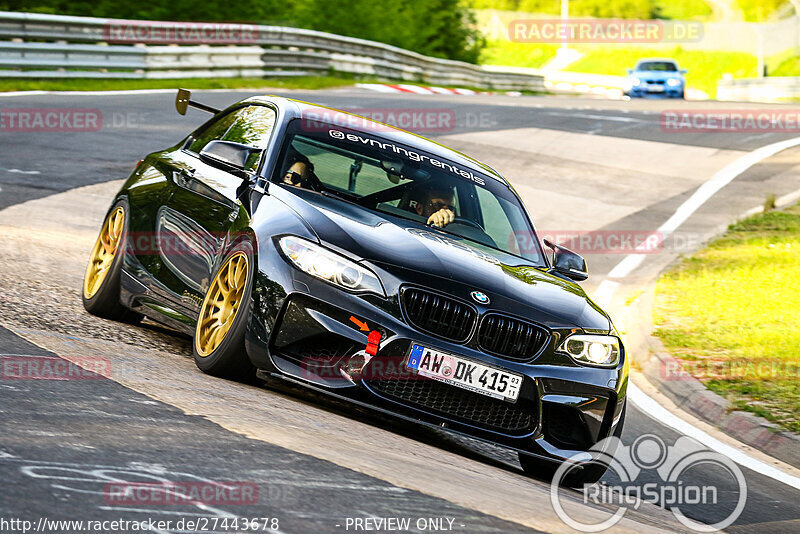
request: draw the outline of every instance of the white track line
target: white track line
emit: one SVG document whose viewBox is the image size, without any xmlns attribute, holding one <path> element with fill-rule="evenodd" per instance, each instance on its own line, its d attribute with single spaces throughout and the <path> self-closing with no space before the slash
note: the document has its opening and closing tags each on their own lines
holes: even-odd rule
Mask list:
<svg viewBox="0 0 800 534">
<path fill-rule="evenodd" d="M 775 202 L 775 207 L 779 209 L 797 202 L 800 198 L 800 189 L 777 198 Z M 741 218 L 749 217 L 763 212 L 764 208 L 764 205 L 758 205 L 748 210 L 742 214 Z"/>
<path fill-rule="evenodd" d="M 781 151 L 800 145 L 800 137 L 787 140 L 767 145 L 745 155 L 729 164 L 712 176 L 712 178 L 699 187 L 654 234 L 655 239 L 661 242 L 672 233 L 703 205 L 707 201 L 727 184 L 754 165 L 769 157 Z M 628 255 L 613 268 L 608 274 L 608 278 L 623 278 L 629 275 L 644 261 L 646 255 L 633 253 Z M 647 239 L 648 244 L 653 242 Z"/>
<path fill-rule="evenodd" d="M 670 427 L 677 431 L 698 441 L 709 448 L 728 457 L 738 464 L 796 489 L 800 489 L 800 477 L 791 475 L 773 466 L 752 457 L 734 447 L 726 444 L 680 418 L 668 410 L 637 387 L 633 382 L 629 382 L 627 393 L 630 398 L 641 410 L 645 414 L 657 422 Z"/>
<path fill-rule="evenodd" d="M 610 305 L 614 293 L 621 284 L 618 282 L 610 280 L 603 280 L 592 294 L 592 298 L 596 303 L 602 307 L 606 307 Z"/>
<path fill-rule="evenodd" d="M 773 466 L 752 457 L 738 449 L 720 441 L 669 411 L 637 387 L 632 381 L 628 383 L 628 394 L 631 399 L 643 412 L 654 420 L 695 439 L 711 449 L 728 457 L 738 464 L 796 489 L 800 489 L 800 478 L 789 474 Z M 757 163 L 782 151 L 800 145 L 800 137 L 767 145 L 745 155 L 731 163 L 716 173 L 706 182 L 695 191 L 657 231 L 656 235 L 662 240 L 673 232 L 715 194 L 734 179 Z M 623 278 L 635 270 L 645 259 L 645 254 L 630 254 L 617 264 L 608 275 L 609 278 Z M 608 303 L 620 284 L 606 279 L 598 286 L 597 297 Z"/>
<path fill-rule="evenodd" d="M 357 87 L 372 90 L 377 92 L 386 93 L 397 93 L 398 91 L 391 87 L 389 87 L 383 84 L 359 83 L 354 85 Z"/>
<path fill-rule="evenodd" d="M 436 86 L 429 86 L 428 89 L 437 94 L 451 95 L 455 93 L 453 91 L 452 89 L 444 88 Z"/>
<path fill-rule="evenodd" d="M 429 95 L 435 93 L 426 87 L 419 86 L 407 84 L 395 84 L 395 86 L 408 92 L 418 94 Z"/>
</svg>

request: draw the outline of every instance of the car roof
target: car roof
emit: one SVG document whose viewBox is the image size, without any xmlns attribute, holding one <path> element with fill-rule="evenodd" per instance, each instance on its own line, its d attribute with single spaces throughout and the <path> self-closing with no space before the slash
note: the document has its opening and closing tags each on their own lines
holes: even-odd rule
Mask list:
<svg viewBox="0 0 800 534">
<path fill-rule="evenodd" d="M 637 65 L 642 63 L 649 62 L 668 62 L 677 65 L 677 61 L 673 59 L 667 58 L 660 58 L 656 57 L 654 58 L 644 58 L 640 59 L 637 61 Z"/>
<path fill-rule="evenodd" d="M 342 117 L 356 117 L 359 124 L 363 124 L 364 128 L 344 127 L 354 130 L 360 130 L 370 134 L 376 134 L 384 139 L 412 146 L 451 161 L 465 167 L 485 174 L 510 187 L 508 181 L 490 166 L 446 146 L 416 134 L 351 113 L 333 108 L 288 98 L 270 95 L 265 95 L 248 98 L 242 102 L 274 103 L 282 107 L 286 115 L 287 120 L 311 116 L 315 117 L 319 116 L 320 110 L 325 110 L 322 120 L 329 121 L 335 124 L 345 124 L 352 125 L 354 121 L 348 121 Z"/>
</svg>

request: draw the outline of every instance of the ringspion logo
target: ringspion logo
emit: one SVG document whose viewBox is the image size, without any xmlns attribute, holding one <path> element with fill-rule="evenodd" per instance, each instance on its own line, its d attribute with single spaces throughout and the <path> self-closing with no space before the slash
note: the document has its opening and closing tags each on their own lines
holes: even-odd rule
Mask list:
<svg viewBox="0 0 800 534">
<path fill-rule="evenodd" d="M 669 446 L 659 436 L 644 433 L 627 446 L 615 436 L 602 440 L 585 452 L 575 454 L 560 465 L 553 477 L 550 494 L 552 506 L 561 520 L 570 527 L 581 532 L 600 532 L 614 527 L 630 509 L 637 509 L 645 502 L 653 503 L 670 510 L 679 522 L 689 529 L 699 532 L 713 532 L 729 527 L 741 514 L 747 501 L 747 484 L 741 469 L 728 457 L 709 449 L 690 437 L 682 436 Z M 616 481 L 611 484 L 585 484 L 578 490 L 581 499 L 576 501 L 572 494 L 564 500 L 560 487 L 573 471 L 587 465 L 604 466 Z M 573 506 L 578 503 L 601 505 L 605 515 L 591 521 L 570 513 Z M 692 519 L 700 509 L 708 511 L 713 506 L 714 512 L 708 524 Z M 702 468 L 704 473 L 713 472 L 715 477 L 692 477 L 696 468 Z M 716 486 L 720 482 L 733 482 L 723 489 Z"/>
</svg>

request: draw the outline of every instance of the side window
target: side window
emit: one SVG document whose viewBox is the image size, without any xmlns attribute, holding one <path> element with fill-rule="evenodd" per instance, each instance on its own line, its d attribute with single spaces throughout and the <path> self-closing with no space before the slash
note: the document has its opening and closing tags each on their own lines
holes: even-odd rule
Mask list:
<svg viewBox="0 0 800 534">
<path fill-rule="evenodd" d="M 238 112 L 232 112 L 220 118 L 203 130 L 193 134 L 193 139 L 188 148 L 188 150 L 196 154 L 200 152 L 210 141 L 222 139 L 223 137 L 238 118 Z"/>
<path fill-rule="evenodd" d="M 337 152 L 319 147 L 314 141 L 296 135 L 291 145 L 293 152 L 304 157 L 313 165 L 313 171 L 315 175 L 325 187 L 354 193 L 360 197 L 379 192 L 411 180 L 406 179 L 399 179 L 395 182 L 388 177 L 386 171 L 379 167 L 374 160 L 362 158 L 356 153 L 343 151 Z M 354 177 L 354 182 L 350 183 L 351 173 Z M 395 199 L 395 205 L 399 200 Z"/>
<path fill-rule="evenodd" d="M 520 254 L 516 236 L 513 228 L 508 216 L 508 212 L 502 204 L 507 202 L 497 197 L 488 190 L 481 187 L 476 187 L 478 201 L 480 205 L 483 218 L 484 231 L 501 247 L 505 248 L 515 254 Z"/>
<path fill-rule="evenodd" d="M 199 153 L 211 140 L 220 140 L 236 142 L 259 148 L 265 148 L 275 124 L 276 116 L 274 110 L 265 106 L 248 106 L 232 112 L 222 117 L 201 131 L 193 135 L 193 139 L 188 148 L 192 153 Z"/>
</svg>

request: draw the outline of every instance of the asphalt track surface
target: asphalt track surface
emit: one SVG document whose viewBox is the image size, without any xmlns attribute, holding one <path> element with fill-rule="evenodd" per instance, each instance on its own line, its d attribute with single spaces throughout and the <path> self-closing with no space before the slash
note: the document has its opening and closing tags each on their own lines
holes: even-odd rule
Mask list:
<svg viewBox="0 0 800 534">
<path fill-rule="evenodd" d="M 153 399 L 112 380 L 56 381 L 0 381 L 0 478 L 0 516 L 35 519 L 142 519 L 146 511 L 107 504 L 98 488 L 109 480 L 243 480 L 256 482 L 262 491 L 257 505 L 206 509 L 192 507 L 158 508 L 159 518 L 197 517 L 278 517 L 282 532 L 345 531 L 347 517 L 413 517 L 453 519 L 452 531 L 506 532 L 531 530 L 524 526 L 315 457 L 244 436 L 197 415 Z M 285 93 L 289 96 L 346 110 L 425 109 L 446 111 L 456 122 L 424 133 L 476 156 L 505 173 L 521 191 L 525 184 L 500 164 L 515 159 L 515 146 L 525 146 L 529 127 L 570 145 L 551 149 L 590 153 L 593 146 L 611 147 L 607 160 L 628 158 L 642 140 L 656 147 L 678 147 L 672 157 L 683 160 L 681 170 L 687 178 L 697 168 L 698 184 L 708 177 L 714 157 L 732 157 L 793 136 L 782 132 L 728 133 L 679 133 L 667 131 L 659 125 L 662 110 L 753 108 L 757 105 L 650 101 L 618 102 L 568 98 L 484 96 L 468 97 L 428 97 L 383 95 L 353 90 Z M 104 121 L 101 131 L 80 133 L 0 132 L 0 209 L 85 186 L 125 178 L 136 161 L 147 153 L 173 144 L 207 117 L 193 110 L 184 118 L 174 113 L 172 93 L 103 96 L 35 95 L 1 98 L 0 108 L 87 108 L 100 110 Z M 685 228 L 705 237 L 716 232 L 737 214 L 761 202 L 766 193 L 786 194 L 796 189 L 800 150 L 790 149 L 751 168 L 726 187 L 685 223 Z M 343 405 L 290 389 L 279 393 L 298 405 L 310 403 L 332 417 L 343 415 L 389 435 L 406 437 L 409 448 L 418 443 L 477 462 L 490 478 L 498 472 L 520 473 L 514 455 L 491 447 L 406 424 L 384 421 Z M 800 528 L 800 503 L 798 491 L 752 470 L 743 469 L 747 484 L 747 502 L 743 513 L 727 532 L 797 532 Z M 599 228 L 657 228 L 694 189 L 691 185 L 678 193 L 667 189 L 659 200 L 608 218 Z M 739 492 L 731 479 L 712 467 L 696 467 L 686 482 L 718 486 L 722 504 L 692 507 L 685 512 L 697 521 L 713 522 L 727 515 Z M 651 433 L 671 445 L 680 435 L 631 405 L 623 438 L 626 444 Z M 0 353 L 56 358 L 60 355 L 35 346 L 7 328 L 0 328 Z M 541 177 L 540 189 L 558 189 L 592 168 L 577 156 L 559 175 Z M 599 254 L 589 260 L 593 275 L 586 289 L 593 290 L 621 256 Z M 672 529 L 677 525 L 645 507 L 627 516 L 646 528 Z M 187 341 L 150 325 L 152 337 L 172 351 L 187 351 Z M 243 92 L 203 92 L 202 101 L 222 107 L 248 95 Z M 637 276 L 650 277 L 675 257 L 667 254 L 648 258 Z M 586 196 L 602 196 L 605 185 L 593 183 Z M 20 323 L 3 307 L 0 323 Z M 673 164 L 667 160 L 652 160 L 654 170 Z M 660 187 L 647 181 L 646 171 L 641 169 L 643 188 Z M 381 450 L 372 448 L 363 452 L 380 458 Z M 463 490 L 480 495 L 478 486 Z M 562 530 L 545 523 L 545 531 Z M 562 219 L 574 215 L 562 208 Z M 37 323 L 37 332 L 48 330 Z M 544 481 L 531 482 L 547 488 Z"/>
</svg>

